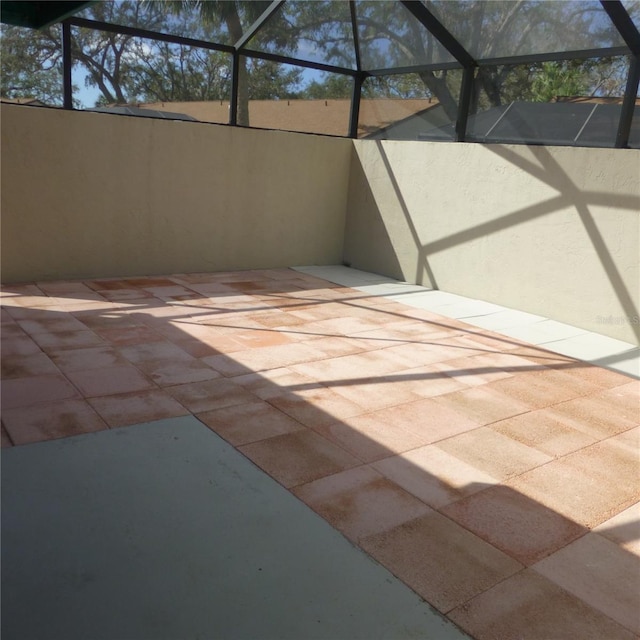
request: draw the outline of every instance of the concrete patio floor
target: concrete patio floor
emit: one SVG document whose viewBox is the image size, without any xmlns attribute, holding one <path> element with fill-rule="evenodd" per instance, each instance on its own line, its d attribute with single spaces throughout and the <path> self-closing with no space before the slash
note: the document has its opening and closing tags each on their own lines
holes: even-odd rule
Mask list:
<svg viewBox="0 0 640 640">
<path fill-rule="evenodd" d="M 204 452 L 220 436 L 241 468 L 250 460 L 279 484 L 280 500 L 293 500 L 291 518 L 320 516 L 351 543 L 353 566 L 361 566 L 366 553 L 472 638 L 633 638 L 640 634 L 640 484 L 639 477 L 640 411 L 637 348 L 549 320 L 339 267 L 285 269 L 27 284 L 2 288 L 2 414 L 3 476 L 3 497 L 17 514 L 22 495 L 39 494 L 23 469 L 38 469 L 38 458 L 64 456 L 64 443 L 106 442 L 105 447 L 123 447 L 109 435 L 130 432 L 132 440 L 153 439 L 153 427 L 179 429 L 183 415 L 191 428 L 207 426 L 212 439 L 199 447 Z M 3 571 L 3 600 L 8 603 L 17 580 L 31 601 L 25 617 L 52 610 L 36 564 L 23 563 L 25 573 Z M 426 607 L 416 617 L 427 625 L 415 637 L 454 638 L 458 631 Z M 321 566 L 292 563 L 290 578 L 308 579 Z M 90 483 L 69 494 L 65 509 L 98 490 Z M 47 530 L 15 543 L 24 554 L 47 538 Z M 308 637 L 361 637 L 339 626 L 319 636 L 309 632 Z M 233 619 L 218 638 L 259 637 L 249 630 L 233 635 Z M 25 532 L 42 505 L 16 517 Z M 376 637 L 412 637 L 414 631 L 391 628 Z M 268 607 L 285 610 L 293 605 L 290 594 Z M 84 593 L 83 568 L 77 566 L 76 594 Z M 236 615 L 260 620 L 252 605 Z M 274 482 L 256 469 L 255 486 Z M 364 578 L 355 582 L 368 595 L 374 583 Z M 281 614 L 263 637 L 276 637 Z M 416 612 L 408 589 L 399 599 Z M 251 533 L 259 541 L 266 534 L 257 524 Z M 4 518 L 2 527 L 11 533 L 12 522 Z M 371 598 L 371 621 L 379 609 Z M 204 509 L 209 497 L 194 500 Z M 272 538 L 287 533 L 272 527 Z M 220 616 L 229 608 L 219 599 Z M 313 529 L 325 524 L 317 517 Z"/>
</svg>

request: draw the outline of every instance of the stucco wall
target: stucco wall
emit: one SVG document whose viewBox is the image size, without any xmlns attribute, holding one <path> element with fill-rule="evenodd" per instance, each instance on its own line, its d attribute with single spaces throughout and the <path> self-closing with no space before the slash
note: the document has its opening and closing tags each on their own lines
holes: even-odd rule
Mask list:
<svg viewBox="0 0 640 640">
<path fill-rule="evenodd" d="M 640 168 L 640 151 L 628 150 L 380 141 L 356 141 L 352 161 L 344 260 L 356 267 L 541 315 L 630 342 L 639 342 Z"/>
<path fill-rule="evenodd" d="M 275 267 L 302 264 L 333 264 L 341 262 L 351 148 L 350 140 L 211 125 L 6 105 L 2 105 L 2 278 L 4 282 Z"/>
</svg>

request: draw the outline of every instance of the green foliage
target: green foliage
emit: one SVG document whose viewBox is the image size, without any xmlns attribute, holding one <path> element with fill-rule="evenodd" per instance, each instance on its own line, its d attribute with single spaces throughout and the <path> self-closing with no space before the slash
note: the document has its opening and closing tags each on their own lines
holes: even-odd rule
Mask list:
<svg viewBox="0 0 640 640">
<path fill-rule="evenodd" d="M 62 105 L 62 63 L 60 47 L 60 27 L 52 27 L 42 31 L 35 31 L 26 28 L 2 25 L 0 32 L 0 49 L 2 55 L 0 69 L 0 94 L 3 98 L 18 99 L 36 99 L 48 105 Z"/>
</svg>

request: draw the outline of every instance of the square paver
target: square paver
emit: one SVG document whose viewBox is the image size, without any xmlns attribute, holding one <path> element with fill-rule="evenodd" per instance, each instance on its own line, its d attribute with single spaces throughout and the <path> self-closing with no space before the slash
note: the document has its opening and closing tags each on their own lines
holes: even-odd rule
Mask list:
<svg viewBox="0 0 640 640">
<path fill-rule="evenodd" d="M 432 511 L 425 504 L 368 466 L 363 466 L 341 472 L 295 488 L 292 492 L 310 506 L 350 539 L 356 541 L 363 537 L 384 531 Z"/>
<path fill-rule="evenodd" d="M 521 564 L 436 511 L 386 531 L 366 538 L 361 541 L 361 546 L 377 560 L 439 610 L 445 613 L 504 580 L 521 569 Z"/>
<path fill-rule="evenodd" d="M 240 451 L 279 482 L 288 488 L 303 484 L 359 465 L 360 461 L 343 449 L 333 444 L 316 433 L 308 430 L 303 430 L 270 438 L 238 447 Z"/>
<path fill-rule="evenodd" d="M 634 555 L 596 534 L 588 534 L 534 565 L 535 570 L 596 609 L 607 615 L 634 633 L 640 634 L 640 557 Z"/>
<path fill-rule="evenodd" d="M 509 578 L 470 601 L 463 604 L 449 614 L 449 618 L 477 640 L 502 640 L 508 638 L 528 640 L 578 638 L 582 640 L 601 640 L 605 639 L 632 640 L 637 636 L 614 620 L 529 568 Z"/>
</svg>

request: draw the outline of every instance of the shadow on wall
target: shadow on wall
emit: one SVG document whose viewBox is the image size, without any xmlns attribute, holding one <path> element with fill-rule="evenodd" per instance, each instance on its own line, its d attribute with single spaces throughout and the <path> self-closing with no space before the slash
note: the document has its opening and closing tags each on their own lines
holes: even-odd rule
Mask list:
<svg viewBox="0 0 640 640">
<path fill-rule="evenodd" d="M 505 191 L 515 188 L 505 182 L 504 191 L 490 193 L 491 186 L 478 181 L 462 193 L 466 158 L 460 153 L 459 181 L 451 180 L 451 188 L 443 187 L 425 165 L 403 165 L 399 174 L 398 157 L 390 158 L 384 142 L 376 141 L 360 154 L 354 153 L 345 242 L 345 261 L 355 267 L 414 283 L 475 297 L 575 324 L 575 314 L 558 313 L 557 303 L 559 299 L 570 304 L 600 296 L 599 309 L 619 307 L 632 330 L 611 337 L 640 343 L 639 310 L 633 294 L 636 264 L 615 260 L 592 214 L 592 207 L 609 207 L 630 215 L 640 211 L 640 199 L 637 195 L 582 189 L 548 148 L 535 147 L 535 163 L 507 146 L 492 145 L 482 147 L 507 162 L 495 170 L 504 171 L 506 167 L 529 176 L 536 201 L 491 219 L 494 197 L 496 210 L 505 209 Z M 543 264 L 548 256 L 536 256 L 533 244 L 527 248 L 528 255 L 521 255 L 512 240 L 526 243 L 531 226 L 523 231 L 515 231 L 516 227 L 556 213 L 547 225 L 534 227 L 538 242 L 552 247 L 556 262 Z M 586 267 L 585 273 L 601 270 L 608 284 L 594 290 L 587 274 L 573 281 L 576 261 Z M 610 244 L 633 234 L 637 228 L 632 221 Z M 569 236 L 584 244 L 577 249 L 564 245 L 569 226 Z M 491 237 L 508 230 L 512 232 L 500 240 Z M 584 319 L 593 316 L 585 306 Z M 441 158 L 452 161 L 445 149 Z M 423 147 L 430 153 L 434 147 Z M 584 322 L 584 328 L 595 329 Z M 438 238 L 427 242 L 429 236 Z"/>
</svg>

